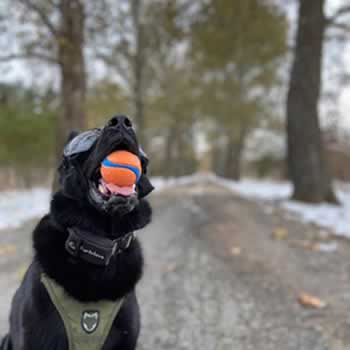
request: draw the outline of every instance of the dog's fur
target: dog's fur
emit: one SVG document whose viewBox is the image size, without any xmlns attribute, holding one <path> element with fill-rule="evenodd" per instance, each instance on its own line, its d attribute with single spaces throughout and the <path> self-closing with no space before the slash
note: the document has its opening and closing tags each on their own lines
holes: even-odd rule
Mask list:
<svg viewBox="0 0 350 350">
<path fill-rule="evenodd" d="M 13 299 L 10 320 L 10 332 L 3 340 L 1 349 L 26 350 L 60 350 L 69 349 L 63 323 L 45 288 L 40 279 L 43 271 L 60 285 L 74 298 L 82 302 L 97 301 L 102 299 L 115 300 L 125 297 L 125 301 L 113 324 L 102 350 L 135 350 L 140 327 L 139 308 L 135 294 L 135 286 L 142 276 L 143 259 L 140 244 L 136 239 L 126 251 L 113 257 L 108 266 L 104 267 L 96 266 L 73 257 L 65 250 L 65 242 L 68 236 L 67 227 L 77 227 L 99 236 L 114 239 L 142 228 L 151 221 L 151 208 L 143 198 L 153 189 L 146 176 L 147 160 L 143 152 L 140 152 L 135 134 L 127 118 L 123 116 L 118 116 L 111 119 L 102 130 L 97 140 L 88 150 L 70 157 L 64 156 L 60 168 L 60 189 L 53 195 L 49 214 L 42 218 L 33 233 L 34 259 Z M 141 157 L 143 174 L 137 185 L 136 194 L 128 198 L 118 196 L 107 206 L 88 195 L 100 163 L 110 152 L 118 149 L 125 149 Z"/>
</svg>

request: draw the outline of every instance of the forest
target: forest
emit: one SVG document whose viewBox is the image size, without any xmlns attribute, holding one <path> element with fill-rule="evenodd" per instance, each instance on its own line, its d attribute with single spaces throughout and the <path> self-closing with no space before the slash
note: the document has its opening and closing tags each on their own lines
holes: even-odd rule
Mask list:
<svg viewBox="0 0 350 350">
<path fill-rule="evenodd" d="M 346 88 L 348 75 L 345 56 L 350 30 L 348 22 L 350 10 L 346 0 L 336 7 L 324 0 L 311 1 L 295 1 L 249 0 L 232 3 L 227 0 L 193 1 L 179 0 L 86 1 L 72 0 L 14 0 L 1 7 L 0 66 L 3 77 L 0 87 L 0 174 L 2 187 L 25 186 L 50 182 L 69 132 L 99 126 L 113 114 L 127 114 L 134 120 L 143 147 L 152 159 L 151 175 L 174 177 L 199 172 L 212 172 L 224 177 L 238 180 L 243 176 L 290 178 L 295 186 L 295 197 L 309 202 L 336 201 L 332 188 L 332 177 L 346 177 L 328 158 L 327 142 L 340 144 L 346 154 L 346 137 L 339 110 L 339 91 Z"/>
</svg>

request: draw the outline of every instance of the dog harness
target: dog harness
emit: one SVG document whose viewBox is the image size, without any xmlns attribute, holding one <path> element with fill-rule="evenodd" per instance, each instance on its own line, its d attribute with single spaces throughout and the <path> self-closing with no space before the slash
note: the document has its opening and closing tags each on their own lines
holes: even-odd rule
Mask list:
<svg viewBox="0 0 350 350">
<path fill-rule="evenodd" d="M 45 287 L 63 322 L 68 340 L 68 350 L 101 350 L 108 336 L 114 320 L 123 305 L 123 299 L 115 301 L 102 300 L 97 302 L 93 302 L 83 303 L 75 299 L 66 293 L 64 289 L 52 279 L 43 273 L 41 276 L 41 280 Z"/>
</svg>

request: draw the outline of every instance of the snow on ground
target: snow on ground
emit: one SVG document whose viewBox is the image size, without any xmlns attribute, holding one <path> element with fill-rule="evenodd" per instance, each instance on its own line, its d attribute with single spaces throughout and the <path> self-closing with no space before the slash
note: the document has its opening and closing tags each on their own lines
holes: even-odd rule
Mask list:
<svg viewBox="0 0 350 350">
<path fill-rule="evenodd" d="M 28 220 L 38 218 L 48 212 L 50 199 L 50 188 L 45 188 L 37 187 L 29 190 L 11 191 L 6 191 L 0 192 L 0 230 L 8 228 L 15 228 L 20 226 Z M 183 178 L 164 180 L 163 178 L 155 177 L 151 179 L 155 187 L 159 190 L 167 186 L 183 184 L 195 181 L 197 178 L 189 177 L 181 177 Z"/>
<path fill-rule="evenodd" d="M 341 206 L 337 206 L 325 203 L 326 204 L 312 205 L 304 204 L 299 202 L 291 201 L 287 201 L 283 203 L 283 207 L 300 215 L 304 222 L 314 223 L 322 227 L 329 229 L 337 235 L 350 238 L 350 191 L 345 191 L 337 190 L 338 197 L 342 205 Z"/>
<path fill-rule="evenodd" d="M 325 203 L 317 205 L 311 205 L 289 200 L 292 190 L 291 184 L 287 182 L 267 181 L 247 179 L 237 182 L 220 178 L 210 174 L 206 175 L 199 174 L 175 179 L 171 179 L 155 178 L 154 184 L 157 189 L 163 189 L 169 186 L 176 186 L 182 184 L 188 184 L 200 181 L 210 181 L 224 186 L 233 192 L 245 198 L 262 202 L 269 203 L 272 205 L 277 205 L 297 215 L 303 222 L 315 224 L 330 230 L 336 235 L 350 238 L 350 187 L 343 184 L 337 184 L 337 194 L 342 206 L 337 206 Z"/>
<path fill-rule="evenodd" d="M 160 177 L 153 177 L 151 180 L 157 191 L 161 190 L 165 188 L 207 181 L 213 182 L 224 186 L 233 192 L 243 197 L 257 201 L 271 204 L 271 209 L 275 204 L 297 215 L 304 222 L 313 223 L 330 230 L 340 236 L 350 238 L 350 186 L 342 184 L 337 185 L 337 193 L 342 205 L 338 206 L 327 204 L 311 205 L 289 200 L 292 189 L 291 185 L 287 182 L 265 181 L 245 179 L 240 182 L 232 181 L 217 177 L 211 174 L 197 174 L 189 176 L 167 179 Z M 34 188 L 30 190 L 0 192 L 0 229 L 19 226 L 29 219 L 40 217 L 48 211 L 50 196 L 50 190 L 46 188 Z"/>
<path fill-rule="evenodd" d="M 274 202 L 283 208 L 298 215 L 303 222 L 315 224 L 330 230 L 336 235 L 350 238 L 350 190 L 340 184 L 336 185 L 337 195 L 341 203 L 341 206 L 332 205 L 327 203 L 312 205 L 290 200 L 289 198 L 292 191 L 292 187 L 290 183 L 286 182 L 261 181 L 253 180 L 244 180 L 240 182 L 236 182 L 224 180 L 224 184 L 233 191 L 244 197 L 252 199 Z"/>
<path fill-rule="evenodd" d="M 47 212 L 49 207 L 50 192 L 49 189 L 43 188 L 34 188 L 30 190 L 0 192 L 0 229 L 3 229 L 11 227 L 19 227 L 27 220 L 41 216 Z"/>
<path fill-rule="evenodd" d="M 20 226 L 28 220 L 38 218 L 48 212 L 51 192 L 50 188 L 36 187 L 30 190 L 8 191 L 0 192 L 0 230 L 8 228 L 15 228 Z M 173 183 L 179 183 L 186 182 L 185 178 L 164 181 L 162 178 L 153 178 L 152 182 L 154 182 L 157 188 L 162 189 L 165 185 L 169 186 Z M 194 181 L 192 177 L 190 181 Z"/>
<path fill-rule="evenodd" d="M 252 199 L 271 200 L 275 201 L 278 200 L 283 200 L 291 196 L 292 188 L 290 183 L 284 182 L 278 182 L 262 180 L 244 179 L 239 182 L 217 178 L 216 177 L 216 181 L 220 181 L 225 186 L 244 197 Z"/>
</svg>

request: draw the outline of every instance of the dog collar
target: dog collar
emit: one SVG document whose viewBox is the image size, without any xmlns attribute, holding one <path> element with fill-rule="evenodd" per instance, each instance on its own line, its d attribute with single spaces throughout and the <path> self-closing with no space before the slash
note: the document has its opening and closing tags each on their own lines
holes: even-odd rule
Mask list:
<svg viewBox="0 0 350 350">
<path fill-rule="evenodd" d="M 100 266 L 107 266 L 113 256 L 121 253 L 128 249 L 132 242 L 136 239 L 134 232 L 129 233 L 124 236 L 114 240 L 102 237 L 98 237 L 88 232 L 75 227 L 67 228 L 69 235 L 65 244 L 66 251 L 71 255 L 79 258 L 89 263 Z"/>
</svg>

